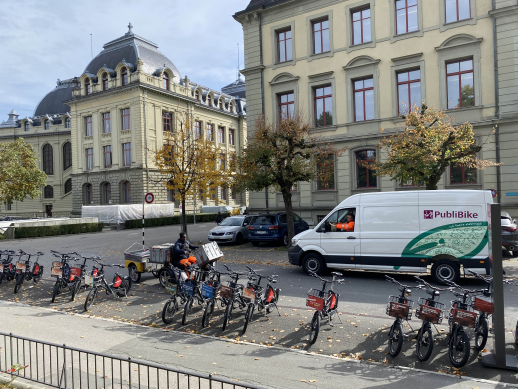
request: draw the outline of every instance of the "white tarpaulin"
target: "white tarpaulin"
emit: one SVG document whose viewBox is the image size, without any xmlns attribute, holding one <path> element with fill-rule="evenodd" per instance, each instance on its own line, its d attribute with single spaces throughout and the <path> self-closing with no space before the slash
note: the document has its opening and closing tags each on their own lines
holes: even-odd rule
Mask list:
<svg viewBox="0 0 518 389">
<path fill-rule="evenodd" d="M 89 206 L 82 206 L 82 217 L 98 217 L 100 223 L 114 224 L 117 223 L 123 223 L 127 220 L 133 220 L 142 219 L 142 204 L 125 204 L 123 205 Z M 145 204 L 145 219 L 154 218 L 170 217 L 174 216 L 174 204 Z"/>
</svg>

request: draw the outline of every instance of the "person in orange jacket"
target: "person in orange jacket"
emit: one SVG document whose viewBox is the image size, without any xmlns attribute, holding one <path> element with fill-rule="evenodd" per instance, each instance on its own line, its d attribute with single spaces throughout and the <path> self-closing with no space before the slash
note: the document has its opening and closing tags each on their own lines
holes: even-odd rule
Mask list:
<svg viewBox="0 0 518 389">
<path fill-rule="evenodd" d="M 197 262 L 196 258 L 190 255 L 190 251 L 199 248 L 191 244 L 187 239 L 185 232 L 181 232 L 179 238 L 175 244 L 174 253 L 176 257 L 176 261 L 180 264 L 185 267 Z"/>
<path fill-rule="evenodd" d="M 339 231 L 344 231 L 353 232 L 354 230 L 354 223 L 355 217 L 352 213 L 348 213 L 346 218 L 346 222 L 344 223 L 340 222 L 336 224 L 336 230 Z"/>
</svg>

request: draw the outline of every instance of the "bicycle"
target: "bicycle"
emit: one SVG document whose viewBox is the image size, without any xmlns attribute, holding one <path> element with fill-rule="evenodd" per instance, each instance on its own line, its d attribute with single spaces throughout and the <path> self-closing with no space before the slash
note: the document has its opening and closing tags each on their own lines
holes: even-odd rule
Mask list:
<svg viewBox="0 0 518 389">
<path fill-rule="evenodd" d="M 124 268 L 125 266 L 116 264 L 108 265 L 99 262 L 97 258 L 90 258 L 93 260 L 101 267 L 99 268 L 95 267 L 92 274 L 96 275 L 87 278 L 85 275 L 85 283 L 88 283 L 92 288 L 85 301 L 84 310 L 88 311 L 93 304 L 99 289 L 104 289 L 107 295 L 111 295 L 115 298 L 127 297 L 132 285 L 131 277 L 127 276 L 123 276 L 116 272 L 112 283 L 108 283 L 105 278 L 104 269 L 105 266 L 117 268 Z"/>
<path fill-rule="evenodd" d="M 56 281 L 53 288 L 51 302 L 54 303 L 58 295 L 62 294 L 64 289 L 68 289 L 71 293 L 72 297 L 72 302 L 75 297 L 77 284 L 76 283 L 76 279 L 80 279 L 81 275 L 81 268 L 75 267 L 71 267 L 69 264 L 70 261 L 77 261 L 78 259 L 71 257 L 71 254 L 60 253 L 51 249 L 51 253 L 61 261 L 52 261 L 51 276 L 56 277 Z"/>
<path fill-rule="evenodd" d="M 399 290 L 402 294 L 399 296 L 389 296 L 386 312 L 388 315 L 395 318 L 394 322 L 391 327 L 389 333 L 388 347 L 389 353 L 392 357 L 396 357 L 400 352 L 402 348 L 404 335 L 403 336 L 402 320 L 410 321 L 412 314 L 413 301 L 408 299 L 412 292 L 411 287 L 407 285 L 404 285 L 385 274 L 385 278 L 390 282 L 400 286 Z"/>
<path fill-rule="evenodd" d="M 221 275 L 227 273 L 222 273 L 217 270 L 214 266 L 209 274 L 209 279 L 203 283 L 201 291 L 202 295 L 206 300 L 206 304 L 203 315 L 202 320 L 202 328 L 208 327 L 211 318 L 214 312 L 216 301 L 219 297 L 219 293 L 221 285 Z"/>
<path fill-rule="evenodd" d="M 16 266 L 16 283 L 14 289 L 14 293 L 17 294 L 21 290 L 23 285 L 25 281 L 29 281 L 33 280 L 35 284 L 41 280 L 43 273 L 44 267 L 38 263 L 40 255 L 41 257 L 45 253 L 39 252 L 36 254 L 28 254 L 20 249 L 19 251 L 20 255 L 20 259 L 23 256 L 27 256 L 27 259 L 23 262 L 19 261 Z M 37 256 L 37 258 L 31 270 L 31 257 Z"/>
<path fill-rule="evenodd" d="M 310 275 L 320 280 L 323 284 L 322 290 L 316 289 L 310 289 L 308 292 L 308 298 L 306 304 L 309 307 L 316 309 L 316 311 L 312 319 L 310 330 L 309 340 L 310 346 L 316 342 L 319 332 L 321 319 L 328 318 L 328 321 L 331 327 L 333 327 L 332 320 L 337 314 L 339 295 L 332 290 L 335 283 L 341 284 L 345 283 L 343 279 L 335 279 L 343 275 L 335 271 L 331 273 L 333 277 L 331 281 L 323 279 L 314 272 L 309 271 Z M 327 284 L 331 284 L 330 289 L 326 292 Z M 342 323 L 341 319 L 338 314 L 339 321 Z"/>
<path fill-rule="evenodd" d="M 165 324 L 169 324 L 173 322 L 175 314 L 179 311 L 178 298 L 180 298 L 182 304 L 185 304 L 186 298 L 182 290 L 183 281 L 180 269 L 174 269 L 173 274 L 175 283 L 165 282 L 165 292 L 171 294 L 170 298 L 165 304 L 162 311 L 162 320 Z"/>
<path fill-rule="evenodd" d="M 4 251 L 0 251 L 0 256 L 6 256 L 8 257 L 1 260 L 0 269 L 0 285 L 4 280 L 9 282 L 15 279 L 16 275 L 16 268 L 12 265 L 13 258 L 17 254 L 12 250 L 6 250 Z M 18 255 L 19 259 L 22 255 Z"/>
<path fill-rule="evenodd" d="M 227 286 L 223 285 L 220 288 L 220 299 L 222 306 L 226 307 L 224 315 L 222 330 L 225 331 L 232 317 L 232 312 L 236 304 L 239 308 L 243 310 L 248 304 L 248 300 L 244 300 L 242 293 L 243 293 L 244 285 L 236 283 L 241 276 L 247 276 L 247 273 L 238 273 L 233 271 L 226 265 L 223 266 L 229 271 L 231 280 L 229 281 Z"/>
<path fill-rule="evenodd" d="M 205 304 L 205 299 L 202 295 L 201 290 L 201 286 L 204 280 L 204 276 L 209 272 L 206 270 L 201 270 L 198 266 L 194 265 L 188 267 L 187 270 L 190 274 L 190 278 L 184 281 L 181 287 L 186 299 L 184 306 L 184 310 L 182 318 L 182 325 L 185 325 L 188 316 L 191 312 L 194 301 L 197 300 L 199 306 Z"/>
<path fill-rule="evenodd" d="M 249 323 L 252 319 L 253 313 L 256 307 L 261 314 L 264 309 L 268 315 L 272 311 L 274 306 L 276 308 L 280 317 L 280 313 L 276 304 L 278 300 L 280 292 L 280 289 L 273 289 L 272 284 L 277 282 L 277 275 L 268 276 L 260 275 L 248 266 L 246 266 L 250 273 L 251 277 L 246 289 L 243 289 L 243 297 L 250 300 L 245 317 L 245 322 L 243 328 L 242 335 L 246 332 Z M 268 278 L 268 283 L 265 289 L 260 285 L 262 278 Z"/>
</svg>

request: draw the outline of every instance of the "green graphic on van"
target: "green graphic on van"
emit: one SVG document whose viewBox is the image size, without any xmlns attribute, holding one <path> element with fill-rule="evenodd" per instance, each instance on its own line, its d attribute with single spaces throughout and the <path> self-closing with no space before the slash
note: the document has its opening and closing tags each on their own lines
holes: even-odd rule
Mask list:
<svg viewBox="0 0 518 389">
<path fill-rule="evenodd" d="M 476 255 L 485 247 L 488 242 L 488 226 L 487 222 L 465 222 L 463 223 L 457 223 L 441 226 L 422 233 L 412 240 L 403 250 L 402 257 L 432 257 L 445 254 L 453 256 L 460 259 L 469 259 Z"/>
</svg>

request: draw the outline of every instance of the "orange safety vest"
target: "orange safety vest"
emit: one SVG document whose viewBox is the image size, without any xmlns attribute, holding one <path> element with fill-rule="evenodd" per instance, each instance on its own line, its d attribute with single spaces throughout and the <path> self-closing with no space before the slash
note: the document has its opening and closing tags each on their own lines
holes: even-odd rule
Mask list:
<svg viewBox="0 0 518 389">
<path fill-rule="evenodd" d="M 336 230 L 347 231 L 354 231 L 354 222 L 351 222 L 347 223 L 337 223 L 336 228 L 338 229 Z"/>
</svg>

